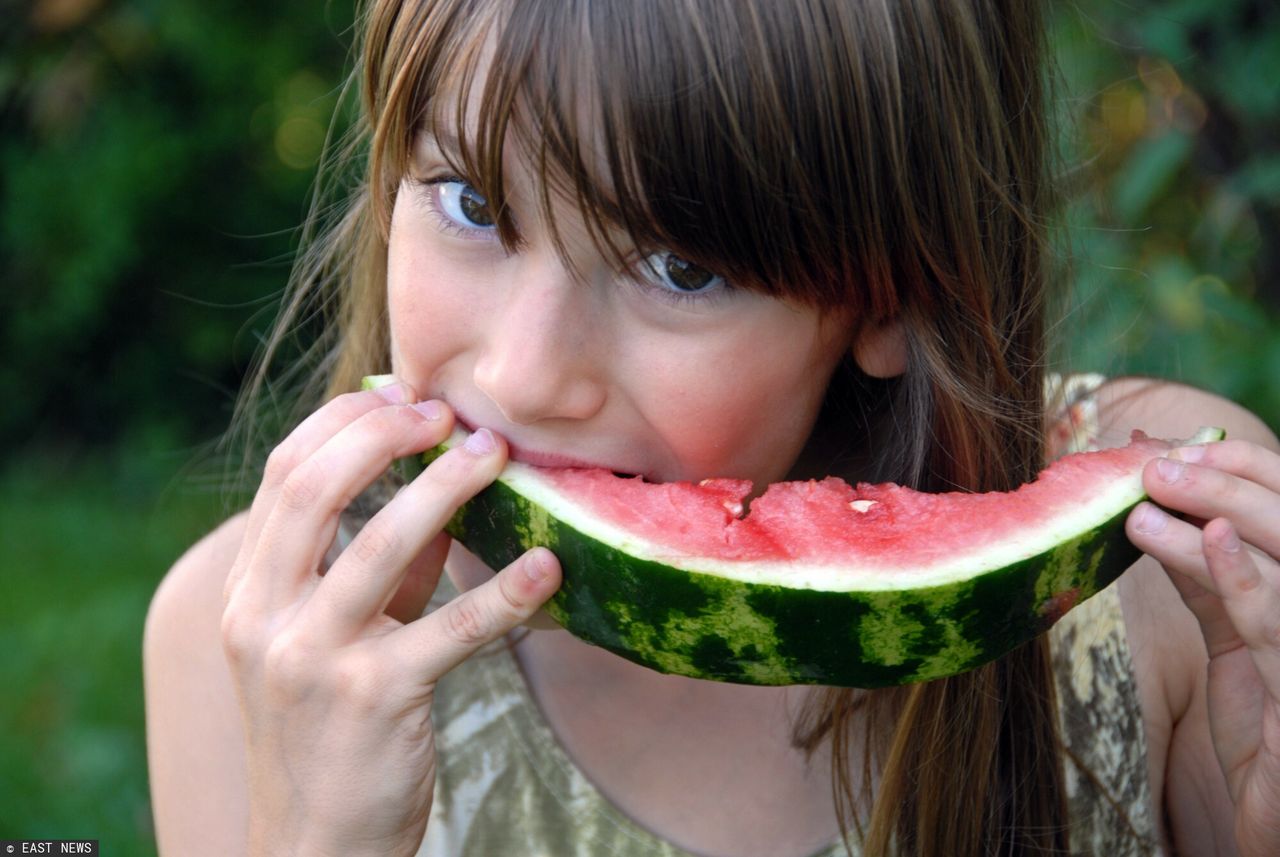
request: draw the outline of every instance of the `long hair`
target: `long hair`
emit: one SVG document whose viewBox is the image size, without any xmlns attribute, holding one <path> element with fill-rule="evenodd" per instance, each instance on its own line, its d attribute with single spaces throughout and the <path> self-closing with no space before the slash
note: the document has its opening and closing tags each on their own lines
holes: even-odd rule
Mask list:
<svg viewBox="0 0 1280 857">
<path fill-rule="evenodd" d="M 341 207 L 318 201 L 308 243 L 240 414 L 249 415 L 268 386 L 270 360 L 302 320 L 320 318 L 300 408 L 354 387 L 361 375 L 389 370 L 385 263 L 390 215 L 417 133 L 447 130 L 459 138 L 458 170 L 488 199 L 502 242 L 514 249 L 520 240 L 505 203 L 503 151 L 515 145 L 538 172 L 542 208 L 558 244 L 552 198 L 564 194 L 576 202 L 598 247 L 621 263 L 628 247 L 664 247 L 742 287 L 810 306 L 848 311 L 851 343 L 863 326 L 899 320 L 906 340 L 907 372 L 887 382 L 869 379 L 849 360 L 831 384 L 817 433 L 841 448 L 874 451 L 857 475 L 932 490 L 1004 491 L 1032 478 L 1042 464 L 1046 214 L 1051 205 L 1041 64 L 1045 44 L 1039 4 L 1017 0 L 371 0 L 361 14 L 362 44 L 353 79 L 361 94 L 362 114 L 341 152 L 358 162 Z M 973 673 L 868 695 L 834 688 L 820 692 L 797 720 L 794 743 L 808 750 L 833 744 L 833 793 L 844 823 L 857 826 L 866 854 L 976 855 L 1066 850 L 1061 751 L 1047 639 L 1040 639 Z M 850 769 L 850 751 L 860 740 L 865 769 L 860 779 Z"/>
</svg>

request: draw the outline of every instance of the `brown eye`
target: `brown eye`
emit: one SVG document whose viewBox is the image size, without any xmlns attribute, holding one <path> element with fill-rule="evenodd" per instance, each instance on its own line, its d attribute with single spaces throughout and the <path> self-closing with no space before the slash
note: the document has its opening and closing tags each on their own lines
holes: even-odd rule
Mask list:
<svg viewBox="0 0 1280 857">
<path fill-rule="evenodd" d="M 649 255 L 644 261 L 644 266 L 655 284 L 668 291 L 678 294 L 699 294 L 711 291 L 723 284 L 723 278 L 702 267 L 669 252 L 660 252 Z"/>
<path fill-rule="evenodd" d="M 458 225 L 463 227 L 484 228 L 494 226 L 495 221 L 486 200 L 473 186 L 459 179 L 448 179 L 437 182 L 437 189 L 441 208 L 444 214 Z"/>
</svg>

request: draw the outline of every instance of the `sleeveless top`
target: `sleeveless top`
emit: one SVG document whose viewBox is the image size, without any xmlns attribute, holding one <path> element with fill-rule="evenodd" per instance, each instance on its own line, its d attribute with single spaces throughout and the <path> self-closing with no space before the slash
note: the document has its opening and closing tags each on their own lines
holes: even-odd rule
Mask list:
<svg viewBox="0 0 1280 857">
<path fill-rule="evenodd" d="M 605 798 L 569 757 L 540 711 L 506 642 L 500 642 L 454 669 L 438 683 L 432 714 L 437 744 L 437 778 L 433 807 L 419 857 L 492 857 L 496 855 L 528 855 L 532 857 L 693 857 L 638 825 Z M 1067 748 L 1065 767 L 1072 853 L 1120 857 L 1160 853 L 1153 823 L 1143 726 L 1117 590 L 1113 585 L 1072 610 L 1050 630 L 1062 736 Z M 1050 427 L 1048 442 L 1052 456 L 1089 449 L 1096 444 L 1097 416 L 1093 395 L 1104 379 L 1099 375 L 1049 379 L 1050 414 L 1060 415 Z M 846 854 L 845 842 L 836 842 L 813 857 L 839 857 Z M 849 851 L 860 854 L 857 841 L 849 842 Z"/>
</svg>

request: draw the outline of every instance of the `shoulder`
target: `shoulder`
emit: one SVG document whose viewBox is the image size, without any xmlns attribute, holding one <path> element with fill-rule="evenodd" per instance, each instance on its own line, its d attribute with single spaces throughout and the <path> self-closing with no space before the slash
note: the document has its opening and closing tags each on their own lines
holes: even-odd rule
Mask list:
<svg viewBox="0 0 1280 857">
<path fill-rule="evenodd" d="M 242 541 L 247 516 L 243 513 L 229 519 L 187 551 L 166 574 L 149 605 L 144 632 L 143 657 L 148 761 L 157 841 L 161 854 L 230 854 L 243 852 L 248 817 L 240 714 L 232 680 L 221 649 L 222 589 Z"/>
<path fill-rule="evenodd" d="M 164 577 L 153 598 L 148 616 L 148 630 L 151 630 L 153 619 L 160 620 L 195 610 L 206 610 L 212 607 L 206 597 L 210 591 L 216 591 L 219 597 L 215 603 L 221 614 L 221 588 L 238 552 L 246 528 L 247 512 L 242 512 L 229 518 L 197 542 L 182 555 Z"/>
<path fill-rule="evenodd" d="M 1100 428 L 1105 446 L 1125 444 L 1132 429 L 1140 429 L 1152 436 L 1171 438 L 1191 436 L 1199 427 L 1210 425 L 1225 429 L 1228 437 L 1250 441 L 1274 449 L 1280 448 L 1275 436 L 1262 420 L 1242 406 L 1220 395 L 1187 385 L 1153 378 L 1129 377 L 1110 380 L 1098 388 L 1097 397 Z"/>
<path fill-rule="evenodd" d="M 210 651 L 207 643 L 220 641 L 220 626 L 223 607 L 223 588 L 242 541 L 248 513 L 240 513 L 228 519 L 186 551 L 165 575 L 153 596 L 148 610 L 144 632 L 144 665 L 158 665 L 180 658 L 198 658 L 203 663 L 215 656 L 221 658 L 220 650 Z"/>
</svg>

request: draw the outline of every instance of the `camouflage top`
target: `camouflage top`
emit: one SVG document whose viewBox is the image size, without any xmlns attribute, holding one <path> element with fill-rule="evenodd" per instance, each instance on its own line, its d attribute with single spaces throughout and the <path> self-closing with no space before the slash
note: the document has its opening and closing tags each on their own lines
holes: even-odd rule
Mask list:
<svg viewBox="0 0 1280 857">
<path fill-rule="evenodd" d="M 567 755 L 538 708 L 508 647 L 501 645 L 464 663 L 439 683 L 433 714 L 439 759 L 434 807 L 419 857 L 487 857 L 519 854 L 539 857 L 652 857 L 693 857 L 689 853 L 653 835 L 609 802 Z M 1068 749 L 1066 766 L 1073 852 L 1118 857 L 1158 853 L 1151 816 L 1144 733 L 1116 586 L 1112 586 L 1067 614 L 1050 632 L 1058 681 L 1062 730 Z M 1075 376 L 1066 383 L 1052 380 L 1049 400 L 1062 417 L 1050 430 L 1050 448 L 1057 454 L 1086 449 L 1094 443 L 1097 421 L 1092 396 L 1102 380 L 1099 376 Z M 818 855 L 833 857 L 846 854 L 844 843 L 834 843 Z"/>
</svg>

